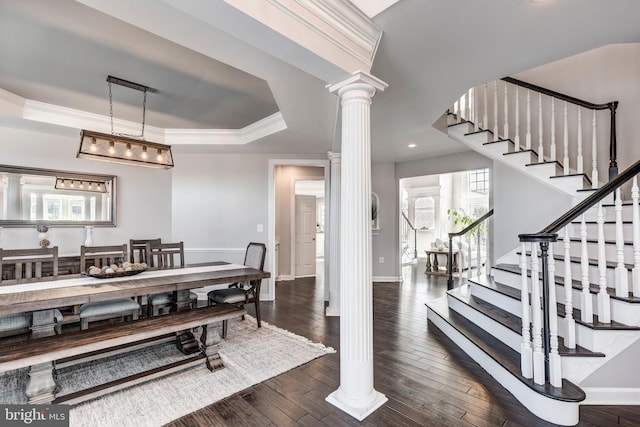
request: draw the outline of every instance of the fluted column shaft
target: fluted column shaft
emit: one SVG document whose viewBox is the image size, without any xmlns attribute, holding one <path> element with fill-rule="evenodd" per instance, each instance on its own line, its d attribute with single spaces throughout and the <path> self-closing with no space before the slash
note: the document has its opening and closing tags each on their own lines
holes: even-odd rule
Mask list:
<svg viewBox="0 0 640 427">
<path fill-rule="evenodd" d="M 330 161 L 330 202 L 329 225 L 329 252 L 328 256 L 329 278 L 328 282 L 329 286 L 329 304 L 326 310 L 326 316 L 340 316 L 340 226 L 341 162 L 341 153 L 329 152 L 328 157 Z"/>
<path fill-rule="evenodd" d="M 372 76 L 359 73 L 346 81 L 330 88 L 340 96 L 342 108 L 342 144 L 340 204 L 341 211 L 340 220 L 340 299 L 340 388 L 327 397 L 328 401 L 357 419 L 362 420 L 388 399 L 373 388 L 373 316 L 372 285 L 371 222 L 371 188 L 370 111 L 371 99 L 377 90 L 383 90 L 387 85 Z"/>
</svg>

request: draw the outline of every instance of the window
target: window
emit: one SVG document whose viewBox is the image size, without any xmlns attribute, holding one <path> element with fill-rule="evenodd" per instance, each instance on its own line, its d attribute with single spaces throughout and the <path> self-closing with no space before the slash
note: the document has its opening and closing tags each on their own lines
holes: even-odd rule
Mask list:
<svg viewBox="0 0 640 427">
<path fill-rule="evenodd" d="M 484 194 L 488 194 L 489 190 L 489 168 L 484 168 L 486 169 L 481 169 L 469 171 L 469 191 Z"/>
<path fill-rule="evenodd" d="M 414 226 L 418 229 L 433 229 L 435 226 L 435 200 L 431 197 L 420 197 L 415 199 L 414 206 L 415 222 Z"/>
</svg>

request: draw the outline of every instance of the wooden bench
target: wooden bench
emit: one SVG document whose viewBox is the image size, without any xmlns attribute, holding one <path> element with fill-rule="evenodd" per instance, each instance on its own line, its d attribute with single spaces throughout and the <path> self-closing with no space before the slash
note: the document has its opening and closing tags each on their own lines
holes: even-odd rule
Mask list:
<svg viewBox="0 0 640 427">
<path fill-rule="evenodd" d="M 29 367 L 29 379 L 26 389 L 29 404 L 52 403 L 73 404 L 172 373 L 189 367 L 204 361 L 211 372 L 223 368 L 217 346 L 221 339 L 217 330 L 207 325 L 238 317 L 245 314 L 245 309 L 234 305 L 219 305 L 171 313 L 166 315 L 110 325 L 56 335 L 9 343 L 0 348 L 0 372 Z M 200 326 L 204 329 L 201 338 L 201 352 L 185 360 L 147 371 L 72 394 L 56 397 L 55 362 L 63 360 L 66 364 L 70 360 L 88 355 L 92 358 L 104 357 L 114 352 L 104 353 L 114 349 L 129 350 L 163 336 L 175 338 L 175 334 Z"/>
</svg>

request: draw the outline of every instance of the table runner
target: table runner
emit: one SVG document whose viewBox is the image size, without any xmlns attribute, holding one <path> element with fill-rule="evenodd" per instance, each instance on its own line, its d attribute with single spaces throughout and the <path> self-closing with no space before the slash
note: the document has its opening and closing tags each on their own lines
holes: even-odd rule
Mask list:
<svg viewBox="0 0 640 427">
<path fill-rule="evenodd" d="M 68 279 L 46 281 L 0 286 L 0 295 L 24 292 L 77 286 L 107 284 L 124 281 L 135 280 L 138 278 L 149 278 L 188 274 L 228 270 L 245 268 L 245 265 L 232 264 L 217 265 L 188 267 L 176 269 L 154 270 L 150 270 L 134 275 L 112 278 L 103 279 L 87 276 Z"/>
</svg>

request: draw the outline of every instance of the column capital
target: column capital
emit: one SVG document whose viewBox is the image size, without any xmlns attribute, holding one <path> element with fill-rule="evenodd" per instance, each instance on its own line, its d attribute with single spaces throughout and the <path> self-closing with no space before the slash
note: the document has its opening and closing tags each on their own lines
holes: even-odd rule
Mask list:
<svg viewBox="0 0 640 427">
<path fill-rule="evenodd" d="M 327 85 L 327 89 L 332 93 L 336 93 L 341 97 L 345 92 L 354 89 L 370 87 L 370 96 L 374 95 L 376 91 L 382 92 L 388 87 L 387 83 L 374 76 L 362 71 L 355 71 L 352 76 L 341 82 Z"/>
<path fill-rule="evenodd" d="M 338 162 L 340 162 L 341 157 L 341 153 L 339 152 L 328 151 L 328 159 L 329 159 L 331 163 Z"/>
</svg>

